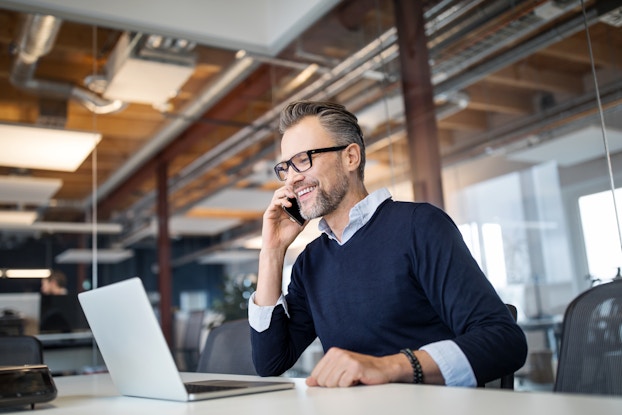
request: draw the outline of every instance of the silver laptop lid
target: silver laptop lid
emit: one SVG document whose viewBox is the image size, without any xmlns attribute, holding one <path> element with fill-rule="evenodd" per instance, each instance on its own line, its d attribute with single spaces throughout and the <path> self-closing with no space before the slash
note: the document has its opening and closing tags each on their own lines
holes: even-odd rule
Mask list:
<svg viewBox="0 0 622 415">
<path fill-rule="evenodd" d="M 108 370 L 115 385 L 122 395 L 182 401 L 188 400 L 188 395 L 144 288 L 141 280 L 136 277 L 79 294 L 78 297 Z"/>
</svg>

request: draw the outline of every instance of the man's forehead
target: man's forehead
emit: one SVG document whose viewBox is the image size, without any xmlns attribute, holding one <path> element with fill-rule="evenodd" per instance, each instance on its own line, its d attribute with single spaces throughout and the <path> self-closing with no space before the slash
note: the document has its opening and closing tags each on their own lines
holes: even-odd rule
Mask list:
<svg viewBox="0 0 622 415">
<path fill-rule="evenodd" d="M 326 147 L 334 145 L 334 141 L 325 129 L 321 125 L 316 117 L 307 117 L 285 131 L 281 141 L 281 154 L 284 159 L 289 159 L 294 155 L 301 152 L 317 148 Z"/>
</svg>

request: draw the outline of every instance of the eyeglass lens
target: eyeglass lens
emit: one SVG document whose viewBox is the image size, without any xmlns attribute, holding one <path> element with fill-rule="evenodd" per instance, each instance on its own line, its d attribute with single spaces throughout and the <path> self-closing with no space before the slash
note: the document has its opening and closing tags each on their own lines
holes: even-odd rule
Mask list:
<svg viewBox="0 0 622 415">
<path fill-rule="evenodd" d="M 277 175 L 280 180 L 285 181 L 287 177 L 287 173 L 290 166 L 297 172 L 304 172 L 312 167 L 311 160 L 307 152 L 302 152 L 295 155 L 289 160 L 278 164 L 275 169 Z"/>
</svg>

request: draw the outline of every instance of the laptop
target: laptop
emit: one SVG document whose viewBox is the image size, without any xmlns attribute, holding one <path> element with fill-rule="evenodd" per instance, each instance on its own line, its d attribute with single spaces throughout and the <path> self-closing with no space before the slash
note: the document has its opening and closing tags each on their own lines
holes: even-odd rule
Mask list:
<svg viewBox="0 0 622 415">
<path fill-rule="evenodd" d="M 180 401 L 191 401 L 287 389 L 293 388 L 295 383 L 287 381 L 249 380 L 218 380 L 212 379 L 203 381 L 183 382 L 170 350 L 166 342 L 141 280 L 136 277 L 78 294 L 79 301 L 113 382 L 122 395 L 158 399 Z"/>
</svg>

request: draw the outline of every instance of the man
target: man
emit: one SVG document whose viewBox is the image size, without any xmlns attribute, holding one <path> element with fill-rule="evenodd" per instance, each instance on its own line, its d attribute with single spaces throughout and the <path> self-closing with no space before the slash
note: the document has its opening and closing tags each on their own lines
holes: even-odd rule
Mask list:
<svg viewBox="0 0 622 415">
<path fill-rule="evenodd" d="M 41 284 L 41 293 L 47 295 L 67 295 L 67 283 L 66 276 L 61 271 L 55 271 L 47 278 L 42 279 Z"/>
<path fill-rule="evenodd" d="M 365 151 L 362 133 L 355 117 L 341 105 L 325 102 L 296 102 L 287 106 L 281 114 L 282 150 L 283 161 L 274 167 L 284 186 L 278 189 L 264 214 L 257 289 L 249 301 L 249 318 L 255 367 L 261 376 L 279 375 L 291 367 L 309 344 L 318 336 L 326 353 L 306 380 L 308 385 L 329 387 L 402 382 L 476 386 L 515 371 L 524 364 L 527 350 L 525 336 L 472 257 L 455 225 L 446 214 L 428 203 L 394 202 L 385 188 L 369 195 L 363 183 Z M 323 234 L 308 245 L 295 262 L 287 295 L 281 294 L 282 274 L 286 250 L 303 228 L 289 219 L 283 208 L 292 206 L 288 198 L 298 199 L 302 216 L 306 219 L 322 217 L 319 227 Z"/>
</svg>

